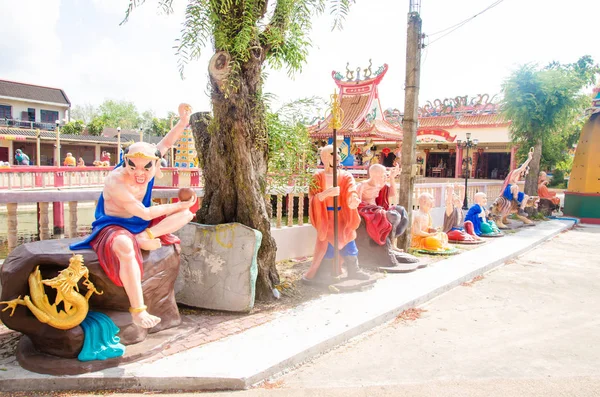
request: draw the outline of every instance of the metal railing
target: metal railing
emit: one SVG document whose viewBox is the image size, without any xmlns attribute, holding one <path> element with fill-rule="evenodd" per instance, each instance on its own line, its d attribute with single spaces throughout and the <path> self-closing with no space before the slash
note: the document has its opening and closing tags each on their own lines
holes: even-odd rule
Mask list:
<svg viewBox="0 0 600 397">
<path fill-rule="evenodd" d="M 5 119 L 0 119 L 0 126 L 3 126 L 16 128 L 37 129 L 50 131 L 54 131 L 56 128 L 56 124 L 53 122 L 42 122 L 28 121 L 17 119 L 9 119 L 3 118 Z"/>
</svg>

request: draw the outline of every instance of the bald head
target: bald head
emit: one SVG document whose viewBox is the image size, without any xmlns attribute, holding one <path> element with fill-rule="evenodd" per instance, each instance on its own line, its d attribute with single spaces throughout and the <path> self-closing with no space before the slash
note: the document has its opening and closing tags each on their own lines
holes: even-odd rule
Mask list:
<svg viewBox="0 0 600 397">
<path fill-rule="evenodd" d="M 386 169 L 383 165 L 379 164 L 374 164 L 369 167 L 369 173 L 372 177 L 373 174 L 381 175 L 385 174 Z"/>
<path fill-rule="evenodd" d="M 486 205 L 487 201 L 487 197 L 486 193 L 482 192 L 479 192 L 474 195 L 474 200 L 476 204 L 482 205 Z"/>
<path fill-rule="evenodd" d="M 423 192 L 419 197 L 419 206 L 422 207 L 428 207 L 430 208 L 433 204 L 434 199 L 432 194 L 427 192 Z"/>
<path fill-rule="evenodd" d="M 322 162 L 324 166 L 325 171 L 328 172 L 332 170 L 333 168 L 334 162 L 333 149 L 333 145 L 326 145 L 320 149 L 320 157 Z M 337 156 L 338 166 L 341 159 L 339 155 L 339 153 Z"/>
</svg>

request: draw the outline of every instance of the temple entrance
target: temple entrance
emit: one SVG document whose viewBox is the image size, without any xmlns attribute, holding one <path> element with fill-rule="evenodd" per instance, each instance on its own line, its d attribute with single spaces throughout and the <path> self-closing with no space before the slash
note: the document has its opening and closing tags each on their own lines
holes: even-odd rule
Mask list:
<svg viewBox="0 0 600 397">
<path fill-rule="evenodd" d="M 502 180 L 506 178 L 510 168 L 510 153 L 487 153 L 483 152 L 480 156 L 477 163 L 477 173 L 476 178 L 483 179 L 498 179 Z"/>
<path fill-rule="evenodd" d="M 429 153 L 427 157 L 426 164 L 426 177 L 436 177 L 447 178 L 454 177 L 454 172 L 456 157 L 455 153 L 451 154 L 447 152 L 442 153 Z"/>
</svg>

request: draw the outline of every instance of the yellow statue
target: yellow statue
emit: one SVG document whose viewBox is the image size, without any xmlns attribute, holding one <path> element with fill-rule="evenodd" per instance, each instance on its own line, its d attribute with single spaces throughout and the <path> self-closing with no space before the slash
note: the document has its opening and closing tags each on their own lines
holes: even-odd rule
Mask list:
<svg viewBox="0 0 600 397">
<path fill-rule="evenodd" d="M 83 255 L 73 255 L 67 268 L 61 271 L 57 277 L 47 280 L 42 280 L 39 265 L 28 278 L 31 297 L 27 295 L 22 300 L 20 296 L 16 299 L 0 302 L 7 305 L 2 311 L 11 309 L 11 317 L 18 304 L 27 306 L 39 321 L 61 330 L 68 330 L 78 325 L 86 318 L 89 308 L 88 301 L 93 293 L 101 294 L 89 279 L 89 270 L 83 264 Z M 54 304 L 50 304 L 48 297 L 45 293 L 43 284 L 56 289 L 56 296 Z M 78 283 L 82 276 L 86 278 L 83 284 L 88 290 L 85 296 L 79 293 Z M 62 302 L 65 310 L 58 311 L 57 307 Z"/>
</svg>

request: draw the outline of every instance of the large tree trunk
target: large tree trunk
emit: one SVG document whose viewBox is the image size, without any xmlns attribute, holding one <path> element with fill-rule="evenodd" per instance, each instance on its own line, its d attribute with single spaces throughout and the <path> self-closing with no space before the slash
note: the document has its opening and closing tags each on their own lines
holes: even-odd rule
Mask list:
<svg viewBox="0 0 600 397">
<path fill-rule="evenodd" d="M 531 161 L 529 164 L 529 173 L 526 178 L 524 191 L 526 195 L 533 196 L 537 196 L 537 182 L 539 174 L 540 168 L 540 164 L 542 152 L 542 141 L 540 138 L 534 147 L 534 153 Z"/>
<path fill-rule="evenodd" d="M 265 198 L 267 185 L 268 141 L 264 109 L 261 96 L 262 82 L 261 73 L 262 55 L 258 54 L 242 65 L 237 90 L 224 95 L 222 88 L 222 81 L 218 81 L 211 75 L 213 118 L 205 113 L 197 113 L 192 116 L 192 126 L 198 147 L 198 155 L 203 172 L 205 184 L 203 203 L 197 214 L 198 222 L 206 224 L 219 224 L 233 222 L 238 222 L 258 230 L 262 233 L 262 242 L 258 255 L 258 275 L 256 293 L 256 299 L 265 300 L 272 298 L 273 285 L 279 283 L 279 278 L 275 264 L 276 244 L 270 233 L 271 226 Z"/>
</svg>

